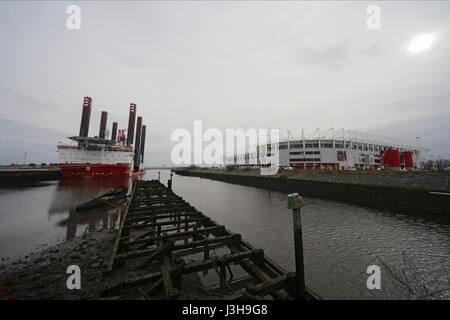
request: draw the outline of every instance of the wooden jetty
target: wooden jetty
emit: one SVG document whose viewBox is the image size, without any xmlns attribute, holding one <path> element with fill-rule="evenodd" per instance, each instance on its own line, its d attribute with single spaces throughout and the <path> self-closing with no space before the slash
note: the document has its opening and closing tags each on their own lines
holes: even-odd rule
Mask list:
<svg viewBox="0 0 450 320">
<path fill-rule="evenodd" d="M 103 206 L 107 206 L 116 208 L 126 201 L 127 188 L 118 188 L 120 189 L 113 190 L 93 199 L 79 205 L 76 208 L 77 211 L 82 211 L 94 209 Z"/>
<path fill-rule="evenodd" d="M 231 232 L 196 209 L 158 181 L 134 181 L 129 204 L 123 215 L 111 256 L 107 264 L 106 279 L 100 293 L 102 297 L 125 299 L 297 299 L 318 299 L 318 296 L 306 288 L 300 292 L 296 288 L 296 274 L 287 272 L 264 254 L 263 250 L 257 249 L 243 240 L 240 235 Z"/>
</svg>

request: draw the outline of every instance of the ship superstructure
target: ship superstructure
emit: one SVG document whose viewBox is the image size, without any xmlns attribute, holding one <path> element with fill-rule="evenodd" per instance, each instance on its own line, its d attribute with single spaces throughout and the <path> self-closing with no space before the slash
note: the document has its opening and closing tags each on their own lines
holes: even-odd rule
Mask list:
<svg viewBox="0 0 450 320">
<path fill-rule="evenodd" d="M 107 138 L 107 123 L 108 113 L 102 110 L 100 125 L 99 135 L 94 137 L 89 137 L 89 126 L 92 107 L 92 97 L 85 97 L 83 101 L 83 106 L 79 136 L 67 137 L 74 142 L 70 144 L 58 144 L 57 151 L 59 155 L 59 165 L 63 176 L 129 176 L 134 172 L 143 172 L 143 162 L 145 146 L 145 138 L 146 126 L 142 124 L 142 117 L 138 117 L 136 129 L 136 146 L 133 145 L 135 128 L 136 110 L 136 104 L 131 103 L 130 108 L 127 138 L 125 135 L 125 129 L 119 130 L 117 122 L 113 122 L 112 126 L 111 137 Z"/>
</svg>

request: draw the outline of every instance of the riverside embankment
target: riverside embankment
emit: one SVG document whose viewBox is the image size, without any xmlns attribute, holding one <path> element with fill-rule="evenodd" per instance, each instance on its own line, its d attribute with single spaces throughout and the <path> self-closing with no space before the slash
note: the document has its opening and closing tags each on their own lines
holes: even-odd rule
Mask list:
<svg viewBox="0 0 450 320">
<path fill-rule="evenodd" d="M 57 180 L 61 178 L 61 173 L 58 167 L 45 166 L 33 167 L 25 166 L 21 167 L 17 167 L 9 166 L 0 168 L 0 187 L 7 187 L 12 185 L 16 185 L 24 183 L 43 181 L 50 181 Z"/>
<path fill-rule="evenodd" d="M 297 192 L 307 197 L 328 199 L 341 202 L 354 204 L 380 210 L 407 213 L 420 213 L 442 215 L 450 215 L 450 175 L 446 173 L 398 172 L 352 172 L 284 170 L 273 176 L 261 176 L 258 170 L 237 170 L 231 171 L 212 169 L 193 169 L 186 170 L 178 169 L 173 171 L 180 175 L 201 177 L 220 181 L 288 193 Z"/>
</svg>

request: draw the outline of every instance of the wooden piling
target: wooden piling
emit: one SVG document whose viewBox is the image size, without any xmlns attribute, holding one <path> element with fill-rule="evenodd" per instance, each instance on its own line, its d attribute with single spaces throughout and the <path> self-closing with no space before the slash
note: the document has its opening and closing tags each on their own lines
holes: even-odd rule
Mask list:
<svg viewBox="0 0 450 320">
<path fill-rule="evenodd" d="M 304 287 L 304 278 L 298 277 L 304 273 L 297 271 L 297 276 L 292 276 L 281 267 L 264 255 L 263 251 L 242 240 L 240 235 L 232 233 L 191 206 L 171 190 L 156 180 L 148 181 L 139 180 L 134 183 L 132 196 L 122 219 L 118 235 L 108 265 L 108 279 L 106 287 L 101 291 L 101 296 L 107 297 L 113 294 L 126 298 L 128 293 L 133 295 L 140 292 L 143 299 L 173 299 L 189 297 L 193 288 L 183 288 L 181 278 L 200 272 L 207 273 L 216 270 L 219 276 L 220 291 L 224 299 L 237 299 L 251 296 L 259 299 L 269 295 L 276 299 L 295 299 L 299 292 L 304 292 L 301 298 L 316 299 L 309 289 Z M 241 267 L 246 277 L 234 280 L 232 270 Z M 294 229 L 301 230 L 300 214 L 294 220 Z M 296 232 L 297 236 L 296 241 L 301 241 L 301 233 Z M 296 252 L 303 250 L 296 244 Z M 296 262 L 302 262 L 302 257 L 296 258 Z M 214 292 L 211 296 L 217 298 L 218 293 Z M 297 287 L 305 289 L 297 291 Z M 231 270 L 230 265 L 235 265 Z"/>
<path fill-rule="evenodd" d="M 305 280 L 304 273 L 304 266 L 303 247 L 302 234 L 301 213 L 301 209 L 293 209 L 294 240 L 295 257 L 296 273 L 296 293 L 298 299 L 304 299 Z"/>
<path fill-rule="evenodd" d="M 167 183 L 168 183 L 168 189 L 171 190 L 172 190 L 172 180 L 173 174 L 171 171 L 170 176 L 170 177 Z"/>
<path fill-rule="evenodd" d="M 302 232 L 301 213 L 301 209 L 304 205 L 304 201 L 297 193 L 293 193 L 288 195 L 288 208 L 292 209 L 293 218 L 294 240 L 295 261 L 296 271 L 295 284 L 296 298 L 302 300 L 305 296 L 305 287 L 304 264 L 303 249 Z"/>
</svg>

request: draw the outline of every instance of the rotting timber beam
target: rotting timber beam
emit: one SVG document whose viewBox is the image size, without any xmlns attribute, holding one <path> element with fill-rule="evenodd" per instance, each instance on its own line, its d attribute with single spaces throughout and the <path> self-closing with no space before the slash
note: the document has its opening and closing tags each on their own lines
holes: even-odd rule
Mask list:
<svg viewBox="0 0 450 320">
<path fill-rule="evenodd" d="M 145 219 L 142 224 L 128 225 L 124 226 L 124 229 L 140 229 L 153 228 L 159 226 L 164 226 L 180 224 L 191 223 L 196 222 L 194 223 L 202 222 L 202 223 L 208 220 L 209 220 L 209 218 L 204 216 L 202 217 L 189 219 L 187 220 L 174 220 L 155 222 L 151 222 L 159 218 L 156 216 L 148 219 L 148 224 Z M 173 217 L 177 217 L 179 216 L 175 216 Z"/>
<path fill-rule="evenodd" d="M 149 213 L 144 214 L 140 215 L 130 215 L 127 221 L 126 225 L 128 225 L 145 221 L 145 219 L 155 218 L 160 219 L 169 219 L 180 216 L 183 217 L 189 217 L 202 216 L 201 212 L 195 211 L 178 211 L 171 210 L 170 213 L 161 214 Z"/>
<path fill-rule="evenodd" d="M 241 236 L 238 234 L 233 234 L 233 235 L 214 238 L 190 242 L 187 243 L 177 244 L 173 246 L 172 252 L 176 253 L 178 251 L 188 249 L 192 249 L 200 247 L 205 245 L 206 242 L 209 245 L 219 244 L 226 245 L 238 245 L 239 241 L 241 240 Z M 130 250 L 129 252 L 118 254 L 117 257 L 121 257 L 127 259 L 134 259 L 142 257 L 146 257 L 154 253 L 160 249 L 144 249 L 142 250 Z"/>
<path fill-rule="evenodd" d="M 225 255 L 221 257 L 214 257 L 206 260 L 195 262 L 185 265 L 183 273 L 190 273 L 204 270 L 214 268 L 218 266 L 224 266 L 230 263 L 238 263 L 245 259 L 251 259 L 260 260 L 264 258 L 264 253 L 262 249 L 257 249 L 257 250 L 238 253 L 238 254 Z"/>
<path fill-rule="evenodd" d="M 214 226 L 190 231 L 163 235 L 150 237 L 136 240 L 125 240 L 124 245 L 129 246 L 139 244 L 146 244 L 150 245 L 160 240 L 178 239 L 176 240 L 192 237 L 196 235 L 208 234 L 214 231 L 223 230 L 226 228 L 223 226 Z"/>
<path fill-rule="evenodd" d="M 129 205 L 131 202 L 131 200 L 128 204 L 127 208 L 124 213 L 122 218 L 118 232 L 117 237 L 113 246 L 112 252 L 106 268 L 106 273 L 109 274 L 111 273 L 114 267 L 115 260 L 119 249 L 120 243 L 121 238 L 122 240 L 122 235 L 124 224 L 126 220 L 127 215 L 129 211 Z M 133 199 L 133 195 L 136 188 L 136 184 L 134 184 L 132 188 L 131 197 Z"/>
<path fill-rule="evenodd" d="M 111 258 L 108 263 L 107 270 L 115 279 L 103 293 L 109 295 L 127 291 L 140 292 L 145 299 L 163 298 L 168 299 L 183 298 L 180 278 L 197 272 L 217 271 L 219 275 L 224 299 L 243 299 L 262 298 L 269 295 L 276 299 L 290 299 L 294 297 L 292 289 L 295 277 L 264 255 L 263 251 L 242 240 L 240 234 L 235 234 L 197 210 L 158 181 L 134 181 L 131 198 L 121 222 Z M 247 278 L 234 281 L 230 264 L 238 265 L 248 274 Z M 192 260 L 194 256 L 194 261 L 187 263 L 184 259 Z M 128 271 L 135 270 L 134 276 Z M 230 275 L 227 280 L 227 269 Z M 309 292 L 307 288 L 305 294 Z"/>
</svg>

